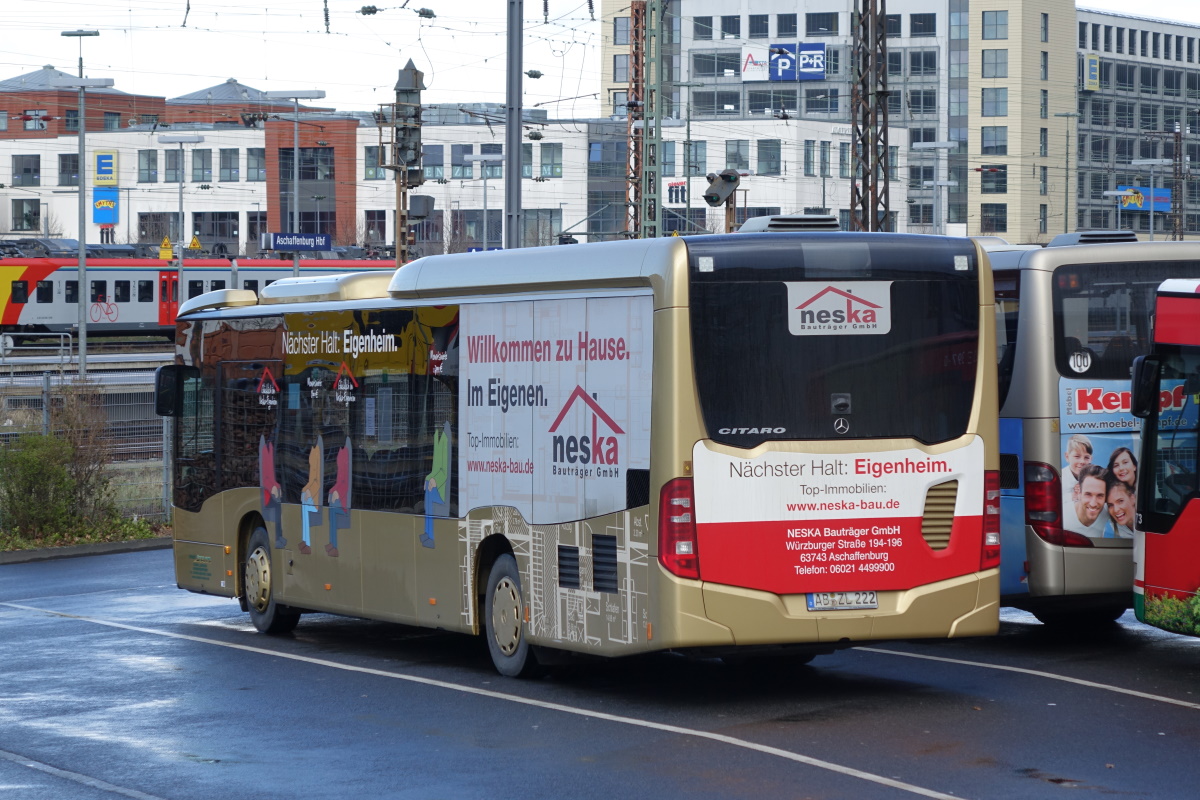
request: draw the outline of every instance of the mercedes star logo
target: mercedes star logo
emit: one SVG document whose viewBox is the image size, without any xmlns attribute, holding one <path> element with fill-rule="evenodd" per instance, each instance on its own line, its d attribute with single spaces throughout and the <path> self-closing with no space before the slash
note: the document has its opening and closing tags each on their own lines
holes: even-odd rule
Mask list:
<svg viewBox="0 0 1200 800">
<path fill-rule="evenodd" d="M 845 434 L 849 431 L 850 425 L 847 419 L 843 417 L 838 417 L 834 423 L 834 429 L 837 434 Z"/>
</svg>

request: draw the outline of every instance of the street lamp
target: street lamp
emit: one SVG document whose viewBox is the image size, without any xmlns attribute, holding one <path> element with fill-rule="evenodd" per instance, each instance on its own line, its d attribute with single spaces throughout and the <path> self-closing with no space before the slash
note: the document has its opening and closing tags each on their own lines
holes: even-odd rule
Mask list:
<svg viewBox="0 0 1200 800">
<path fill-rule="evenodd" d="M 481 175 L 483 182 L 483 230 L 482 249 L 485 253 L 488 249 L 488 206 L 487 199 L 488 195 L 487 186 L 488 175 L 487 173 L 486 164 L 502 161 L 505 156 L 498 154 L 483 154 L 479 155 L 470 155 L 464 156 L 464 160 L 471 162 L 481 162 Z"/>
<path fill-rule="evenodd" d="M 1071 175 L 1070 170 L 1070 124 L 1068 120 L 1065 129 L 1065 153 L 1066 159 L 1064 189 L 1064 233 L 1069 232 L 1069 215 L 1070 179 Z M 1080 117 L 1077 112 L 1062 112 L 1053 114 L 1056 117 L 1067 118 L 1067 119 Z"/>
<path fill-rule="evenodd" d="M 183 144 L 198 144 L 205 140 L 204 136 L 196 134 L 164 134 L 157 137 L 157 141 L 161 144 L 178 144 L 179 148 L 178 171 L 179 182 L 178 199 L 178 226 L 177 253 L 178 260 L 177 271 L 178 296 L 182 297 L 186 289 L 186 285 L 184 281 L 184 255 L 185 243 L 183 201 L 183 191 L 185 175 Z M 160 298 L 160 301 L 170 302 L 168 298 Z"/>
<path fill-rule="evenodd" d="M 1105 197 L 1111 197 L 1116 198 L 1116 229 L 1121 231 L 1121 198 L 1131 197 L 1137 193 L 1127 188 L 1126 190 L 1115 190 L 1105 191 L 1101 194 Z"/>
<path fill-rule="evenodd" d="M 935 158 L 934 169 L 934 181 L 923 182 L 923 186 L 933 184 L 934 192 L 934 234 L 944 233 L 942 219 L 940 193 L 940 186 L 957 186 L 957 182 L 938 180 L 940 161 L 940 151 L 946 151 L 957 148 L 957 142 L 945 141 L 935 141 L 933 142 L 921 142 L 913 143 L 911 147 L 915 150 L 933 150 Z"/>
<path fill-rule="evenodd" d="M 1150 235 L 1149 237 L 1150 241 L 1154 241 L 1155 236 L 1154 213 L 1155 215 L 1156 167 L 1163 166 L 1168 166 L 1174 163 L 1172 159 L 1137 159 L 1130 162 L 1132 166 L 1145 166 L 1149 167 L 1150 177 L 1150 200 L 1149 209 Z"/>
<path fill-rule="evenodd" d="M 290 99 L 294 101 L 293 135 L 292 217 L 291 233 L 299 233 L 299 139 L 298 135 L 299 127 L 299 99 L 320 99 L 325 97 L 325 92 L 321 90 L 285 90 L 283 91 L 269 91 L 264 93 L 268 99 Z M 299 276 L 299 257 L 298 252 L 293 252 L 293 276 Z"/>
<path fill-rule="evenodd" d="M 62 36 L 79 38 L 79 79 L 51 79 L 52 87 L 65 89 L 72 88 L 78 89 L 79 117 L 78 144 L 79 175 L 78 194 L 78 336 L 78 374 L 81 379 L 86 379 L 87 322 L 89 296 L 86 270 L 87 206 L 86 179 L 86 146 L 85 142 L 86 122 L 85 91 L 90 88 L 96 89 L 113 87 L 113 79 L 87 79 L 83 78 L 82 38 L 98 36 L 100 31 L 90 30 L 61 31 Z"/>
</svg>

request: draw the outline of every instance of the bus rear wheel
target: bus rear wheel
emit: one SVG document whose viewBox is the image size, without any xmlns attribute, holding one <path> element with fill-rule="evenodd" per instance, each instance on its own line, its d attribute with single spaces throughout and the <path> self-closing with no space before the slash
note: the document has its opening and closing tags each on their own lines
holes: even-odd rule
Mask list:
<svg viewBox="0 0 1200 800">
<path fill-rule="evenodd" d="M 524 602 L 517 563 L 511 554 L 502 554 L 492 565 L 486 588 L 484 613 L 485 631 L 489 652 L 496 669 L 500 674 L 510 677 L 534 677 L 540 673 L 539 665 L 526 637 L 524 627 Z"/>
<path fill-rule="evenodd" d="M 243 595 L 253 624 L 258 631 L 269 634 L 281 634 L 291 632 L 298 623 L 300 616 L 299 612 L 276 602 L 274 594 L 274 574 L 269 536 L 265 528 L 259 526 L 253 532 L 248 542 L 244 568 Z"/>
</svg>

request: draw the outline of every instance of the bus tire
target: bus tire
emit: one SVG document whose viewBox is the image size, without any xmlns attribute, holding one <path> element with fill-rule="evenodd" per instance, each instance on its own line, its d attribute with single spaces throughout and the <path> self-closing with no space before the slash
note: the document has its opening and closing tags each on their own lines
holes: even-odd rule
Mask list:
<svg viewBox="0 0 1200 800">
<path fill-rule="evenodd" d="M 264 527 L 256 527 L 248 541 L 245 561 L 243 587 L 243 596 L 253 624 L 258 631 L 268 634 L 283 634 L 293 631 L 300 620 L 300 613 L 287 606 L 277 603 L 274 594 L 274 578 L 276 574 L 273 569 L 271 549 L 268 533 Z"/>
<path fill-rule="evenodd" d="M 510 677 L 532 678 L 539 674 L 539 665 L 525 634 L 523 617 L 524 601 L 517 564 L 513 556 L 506 553 L 499 556 L 493 564 L 488 577 L 485 599 L 485 632 L 489 653 L 495 667 L 500 674 Z"/>
</svg>

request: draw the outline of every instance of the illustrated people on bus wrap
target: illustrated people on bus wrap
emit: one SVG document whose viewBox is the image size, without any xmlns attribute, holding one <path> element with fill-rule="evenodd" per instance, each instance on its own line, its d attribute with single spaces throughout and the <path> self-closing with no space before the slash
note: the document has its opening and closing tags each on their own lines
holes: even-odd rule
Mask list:
<svg viewBox="0 0 1200 800">
<path fill-rule="evenodd" d="M 1127 483 L 1121 480 L 1114 479 L 1114 475 L 1110 473 L 1107 485 L 1107 509 L 1112 521 L 1111 529 L 1112 535 L 1118 538 L 1133 538 L 1133 533 L 1135 517 L 1136 496 Z"/>
<path fill-rule="evenodd" d="M 330 541 L 325 548 L 328 555 L 332 557 L 338 557 L 337 540 L 339 530 L 349 527 L 352 491 L 351 486 L 351 443 L 347 437 L 344 447 L 339 448 L 336 458 L 336 470 L 335 481 L 327 496 L 327 504 L 329 511 L 329 531 Z"/>
<path fill-rule="evenodd" d="M 433 527 L 434 515 L 446 516 L 448 511 L 449 452 L 450 428 L 449 422 L 444 422 L 442 430 L 434 431 L 434 449 L 432 470 L 426 477 L 424 485 L 425 491 L 425 501 L 424 505 L 425 523 L 424 531 L 420 538 L 422 545 L 428 548 L 434 548 Z"/>
<path fill-rule="evenodd" d="M 1108 520 L 1108 513 L 1106 508 L 1107 488 L 1107 470 L 1097 465 L 1090 464 L 1081 469 L 1072 494 L 1072 505 L 1064 507 L 1064 529 L 1092 538 L 1103 538 Z"/>
<path fill-rule="evenodd" d="M 318 435 L 317 439 L 309 454 L 309 475 L 307 483 L 301 488 L 302 522 L 302 542 L 299 547 L 300 554 L 311 554 L 311 526 L 322 524 L 320 502 L 323 484 L 322 438 Z"/>
<path fill-rule="evenodd" d="M 1075 434 L 1068 439 L 1064 456 L 1064 466 L 1062 471 L 1061 480 L 1065 504 L 1067 499 L 1071 496 L 1075 486 L 1079 479 L 1079 474 L 1082 469 L 1092 463 L 1094 449 L 1090 438 L 1081 434 Z"/>
<path fill-rule="evenodd" d="M 274 443 L 267 440 L 264 436 L 260 436 L 259 455 L 260 487 L 262 491 L 262 514 L 265 522 L 273 523 L 275 535 L 274 546 L 278 549 L 286 548 L 287 543 L 282 536 L 281 504 L 281 488 L 276 478 L 274 459 Z"/>
<path fill-rule="evenodd" d="M 1130 448 L 1126 447 L 1119 447 L 1111 454 L 1107 468 L 1110 474 L 1109 481 L 1118 480 L 1125 484 L 1131 493 L 1136 493 L 1137 487 L 1137 460 Z"/>
</svg>

